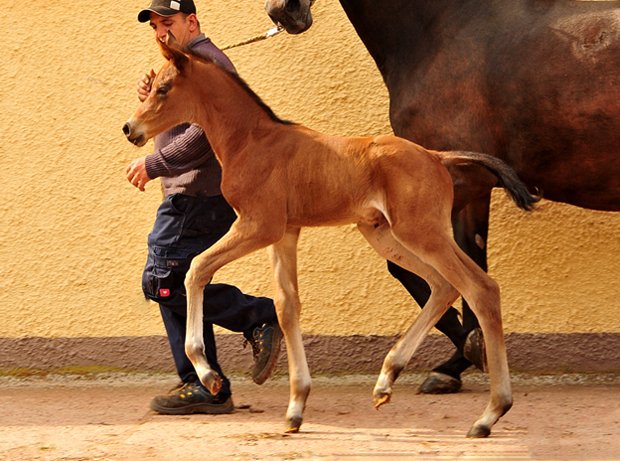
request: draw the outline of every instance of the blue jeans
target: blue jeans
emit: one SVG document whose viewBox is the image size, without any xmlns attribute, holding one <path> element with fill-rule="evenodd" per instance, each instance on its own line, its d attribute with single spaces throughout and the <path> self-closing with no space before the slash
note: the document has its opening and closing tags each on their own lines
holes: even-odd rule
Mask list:
<svg viewBox="0 0 620 461">
<path fill-rule="evenodd" d="M 185 346 L 187 308 L 184 280 L 192 259 L 218 241 L 228 230 L 236 218 L 235 213 L 222 196 L 209 197 L 203 196 L 193 197 L 181 194 L 174 194 L 167 197 L 159 207 L 153 230 L 148 238 L 149 253 L 143 276 L 142 285 L 145 296 L 159 304 L 178 374 L 183 382 L 198 382 L 198 376 L 191 362 L 185 354 Z M 254 328 L 270 321 L 277 321 L 274 304 L 270 298 L 247 296 L 234 286 L 223 284 L 207 284 L 204 293 L 203 322 L 203 334 L 206 358 L 210 365 L 224 380 L 221 393 L 230 395 L 230 383 L 222 371 L 218 362 L 213 327 L 213 323 L 232 331 L 249 334 Z"/>
</svg>

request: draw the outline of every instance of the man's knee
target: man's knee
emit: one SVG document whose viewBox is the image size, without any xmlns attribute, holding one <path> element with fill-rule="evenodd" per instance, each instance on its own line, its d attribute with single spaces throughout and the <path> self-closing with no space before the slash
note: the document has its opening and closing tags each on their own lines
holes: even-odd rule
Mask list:
<svg viewBox="0 0 620 461">
<path fill-rule="evenodd" d="M 169 308 L 175 311 L 172 307 L 177 306 L 184 308 L 186 303 L 186 297 L 184 283 L 185 275 L 189 267 L 190 259 L 181 259 L 155 256 L 151 250 L 143 273 L 142 282 L 142 287 L 145 297 Z"/>
</svg>

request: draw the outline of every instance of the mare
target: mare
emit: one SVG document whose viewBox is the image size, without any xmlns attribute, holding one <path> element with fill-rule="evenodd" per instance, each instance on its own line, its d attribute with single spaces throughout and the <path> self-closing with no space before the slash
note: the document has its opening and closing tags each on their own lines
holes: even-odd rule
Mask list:
<svg viewBox="0 0 620 461">
<path fill-rule="evenodd" d="M 390 121 L 396 135 L 436 150 L 463 149 L 486 153 L 501 159 L 513 168 L 530 190 L 541 190 L 546 199 L 597 210 L 620 211 L 620 23 L 620 5 L 615 1 L 533 0 L 340 0 L 342 7 L 381 72 L 390 96 Z M 482 269 L 487 270 L 487 243 L 491 187 L 485 193 L 457 186 L 453 214 L 454 237 L 461 247 Z M 460 374 L 472 364 L 462 354 L 468 333 L 478 325 L 476 319 L 464 302 L 462 326 L 454 308 L 449 309 L 437 326 L 459 349 L 448 361 L 435 369 L 420 388 L 422 392 L 455 392 L 461 387 Z M 301 33 L 312 25 L 311 0 L 267 0 L 265 7 L 270 17 L 291 33 Z M 399 280 L 423 307 L 429 295 L 428 286 L 419 278 L 393 262 L 388 262 L 389 271 Z"/>
<path fill-rule="evenodd" d="M 299 323 L 301 306 L 298 294 L 296 259 L 298 236 L 302 227 L 355 224 L 377 253 L 424 278 L 433 289 L 427 306 L 387 356 L 373 393 L 376 408 L 390 400 L 393 383 L 427 333 L 461 293 L 478 316 L 489 348 L 488 356 L 491 390 L 489 405 L 467 434 L 473 437 L 487 437 L 492 426 L 512 405 L 509 374 L 502 328 L 498 285 L 459 248 L 453 238 L 450 218 L 453 199 L 453 183 L 444 163 L 475 165 L 492 177 L 498 176 L 509 194 L 521 208 L 528 209 L 537 201 L 504 163 L 485 154 L 429 151 L 407 140 L 391 136 L 363 138 L 329 136 L 279 119 L 241 79 L 212 61 L 181 48 L 170 33 L 160 45 L 167 62 L 157 75 L 149 96 L 122 128 L 128 140 L 139 146 L 163 131 L 184 122 L 196 123 L 203 128 L 222 167 L 221 191 L 238 216 L 228 233 L 213 246 L 193 259 L 185 281 L 188 303 L 186 351 L 204 385 L 216 395 L 222 380 L 206 361 L 202 336 L 203 292 L 217 270 L 226 264 L 256 250 L 268 247 L 274 276 L 275 307 L 287 346 L 290 378 L 290 399 L 286 417 L 286 431 L 298 432 L 311 384 Z"/>
</svg>

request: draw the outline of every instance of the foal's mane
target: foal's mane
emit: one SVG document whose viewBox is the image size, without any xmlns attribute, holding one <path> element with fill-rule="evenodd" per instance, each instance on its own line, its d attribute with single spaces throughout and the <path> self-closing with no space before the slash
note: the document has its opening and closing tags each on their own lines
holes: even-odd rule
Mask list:
<svg viewBox="0 0 620 461">
<path fill-rule="evenodd" d="M 225 72 L 232 77 L 234 81 L 238 84 L 273 121 L 279 123 L 287 125 L 292 125 L 297 123 L 279 118 L 274 112 L 250 87 L 245 80 L 241 78 L 238 74 L 226 68 L 218 61 L 210 56 L 201 54 L 194 50 L 188 47 L 183 47 L 182 52 L 191 57 L 206 64 L 212 63 L 216 65 Z"/>
</svg>

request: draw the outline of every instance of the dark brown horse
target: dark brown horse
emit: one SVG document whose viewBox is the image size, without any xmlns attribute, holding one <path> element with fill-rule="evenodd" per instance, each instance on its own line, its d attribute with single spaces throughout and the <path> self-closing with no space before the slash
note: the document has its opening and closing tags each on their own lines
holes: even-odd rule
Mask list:
<svg viewBox="0 0 620 461">
<path fill-rule="evenodd" d="M 384 136 L 370 138 L 329 136 L 279 119 L 240 79 L 211 60 L 193 55 L 190 50 L 180 49 L 170 33 L 166 42 L 160 45 L 168 62 L 156 76 L 149 96 L 123 128 L 128 140 L 142 147 L 151 137 L 183 122 L 197 123 L 204 129 L 222 168 L 221 191 L 239 216 L 226 235 L 209 249 L 194 258 L 185 280 L 188 302 L 186 352 L 204 385 L 217 395 L 222 380 L 210 367 L 205 357 L 202 335 L 204 287 L 222 266 L 258 249 L 269 247 L 274 277 L 274 302 L 287 346 L 291 387 L 290 401 L 286 417 L 287 431 L 296 432 L 302 423 L 302 415 L 311 385 L 299 324 L 301 306 L 297 286 L 296 252 L 300 228 L 310 226 L 324 226 L 354 223 L 378 253 L 423 277 L 433 289 L 427 306 L 387 356 L 373 394 L 376 408 L 390 400 L 393 383 L 427 333 L 461 293 L 477 314 L 489 348 L 488 363 L 491 385 L 489 405 L 467 434 L 473 437 L 487 437 L 493 425 L 511 406 L 512 400 L 501 318 L 499 289 L 496 283 L 459 248 L 452 236 L 453 181 L 445 165 L 476 165 L 501 182 L 518 205 L 528 210 L 536 200 L 504 163 L 487 155 L 462 152 L 434 152 L 401 138 Z"/>
<path fill-rule="evenodd" d="M 618 2 L 585 2 L 569 0 L 340 0 L 346 14 L 380 70 L 390 95 L 390 118 L 395 134 L 430 148 L 440 150 L 465 149 L 488 153 L 507 162 L 532 190 L 539 189 L 547 199 L 597 210 L 620 211 L 620 7 Z M 467 186 L 455 189 L 455 205 L 464 204 L 464 208 L 454 210 L 453 223 L 456 241 L 483 269 L 487 268 L 486 248 L 491 190 L 472 196 Z M 271 18 L 292 33 L 301 33 L 312 25 L 311 0 L 267 0 L 266 9 Z M 458 351 L 449 361 L 436 369 L 421 389 L 426 391 L 459 390 L 461 373 L 471 364 Z M 462 326 L 454 309 L 449 310 L 437 325 L 462 352 L 467 332 L 477 326 L 476 319 L 465 306 Z M 428 289 L 420 279 L 392 263 L 388 263 L 391 273 L 399 279 L 422 306 L 427 301 Z"/>
</svg>

